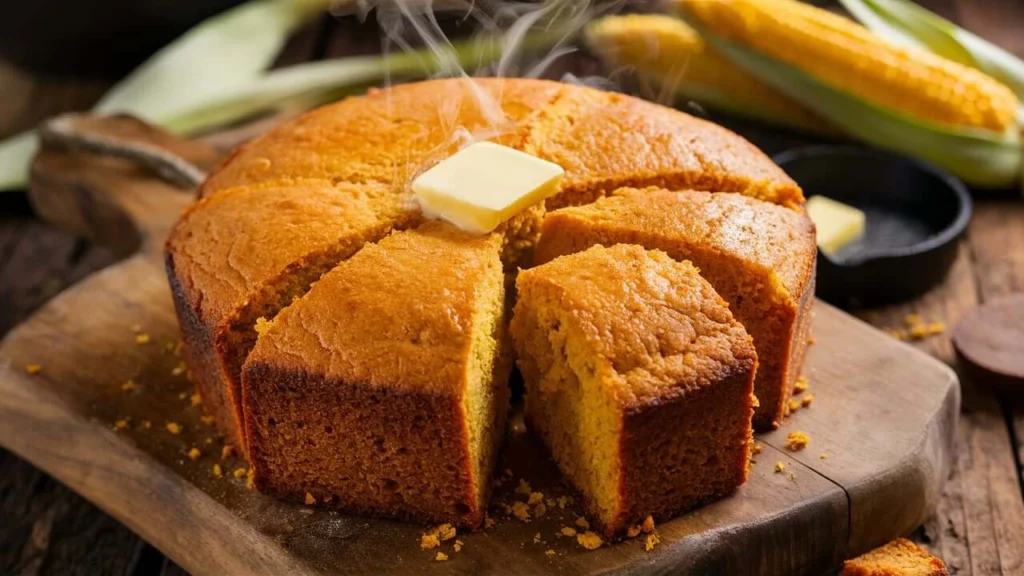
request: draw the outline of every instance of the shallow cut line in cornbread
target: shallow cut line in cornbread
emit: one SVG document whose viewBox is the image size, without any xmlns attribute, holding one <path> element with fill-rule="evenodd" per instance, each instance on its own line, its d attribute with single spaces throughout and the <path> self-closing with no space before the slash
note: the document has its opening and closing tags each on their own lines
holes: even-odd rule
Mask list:
<svg viewBox="0 0 1024 576">
<path fill-rule="evenodd" d="M 207 411 L 214 416 L 220 428 L 240 450 L 245 450 L 240 399 L 240 369 L 256 339 L 255 322 L 259 317 L 273 318 L 277 312 L 307 291 L 311 283 L 367 243 L 383 237 L 394 227 L 406 226 L 419 216 L 402 207 L 400 199 L 382 188 L 333 185 L 319 180 L 288 185 L 243 187 L 228 190 L 193 205 L 174 228 L 167 243 L 165 261 L 183 337 L 184 358 Z"/>
<path fill-rule="evenodd" d="M 647 251 L 638 246 L 620 245 L 609 248 L 597 246 L 521 272 L 517 281 L 518 297 L 510 329 L 526 387 L 526 416 L 528 424 L 550 449 L 564 476 L 582 494 L 586 511 L 605 537 L 614 537 L 649 514 L 662 521 L 703 502 L 732 493 L 747 478 L 756 355 L 750 338 L 720 297 L 689 262 L 676 262 L 661 251 Z"/>
<path fill-rule="evenodd" d="M 758 431 L 778 427 L 795 380 L 799 377 L 807 345 L 813 294 L 817 250 L 813 224 L 806 214 L 737 194 L 687 191 L 675 192 L 653 189 L 624 189 L 587 206 L 561 209 L 546 214 L 535 256 L 539 264 L 559 256 L 584 250 L 594 245 L 635 244 L 664 251 L 675 260 L 690 260 L 730 306 L 730 310 L 752 336 L 759 360 L 754 390 L 760 405 L 755 412 L 754 426 Z"/>
<path fill-rule="evenodd" d="M 321 278 L 305 296 L 282 312 L 260 336 L 243 369 L 243 405 L 255 484 L 261 491 L 301 502 L 307 493 L 323 505 L 357 513 L 478 527 L 484 519 L 491 476 L 503 433 L 508 401 L 507 379 L 512 365 L 504 314 L 504 275 L 500 259 L 501 235 L 474 236 L 433 220 L 414 230 L 395 233 L 361 251 Z"/>
</svg>

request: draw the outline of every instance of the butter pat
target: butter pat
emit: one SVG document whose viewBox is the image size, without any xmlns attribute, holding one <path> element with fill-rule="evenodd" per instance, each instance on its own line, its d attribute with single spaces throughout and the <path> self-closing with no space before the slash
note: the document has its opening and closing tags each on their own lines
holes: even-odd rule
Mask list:
<svg viewBox="0 0 1024 576">
<path fill-rule="evenodd" d="M 564 171 L 560 166 L 508 147 L 488 142 L 479 142 L 466 147 L 419 176 L 412 183 L 412 189 L 426 216 L 444 219 L 465 230 L 481 234 L 491 232 L 502 223 L 526 208 L 541 201 L 557 192 Z"/>
<path fill-rule="evenodd" d="M 864 233 L 866 219 L 865 213 L 855 208 L 823 196 L 813 196 L 807 200 L 806 208 L 810 217 L 817 227 L 817 244 L 826 254 L 831 255 L 835 254 L 845 246 L 857 239 Z"/>
</svg>

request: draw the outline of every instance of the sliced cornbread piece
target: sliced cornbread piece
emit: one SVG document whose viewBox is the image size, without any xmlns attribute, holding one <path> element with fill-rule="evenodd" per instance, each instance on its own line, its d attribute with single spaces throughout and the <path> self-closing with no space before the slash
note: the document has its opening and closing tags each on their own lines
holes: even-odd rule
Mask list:
<svg viewBox="0 0 1024 576">
<path fill-rule="evenodd" d="M 730 310 L 752 336 L 759 358 L 754 390 L 760 404 L 755 413 L 754 426 L 757 430 L 773 429 L 780 422 L 794 382 L 799 377 L 807 342 L 813 296 L 817 249 L 813 224 L 804 213 L 733 193 L 673 192 L 654 189 L 623 189 L 588 206 L 563 209 L 546 214 L 535 256 L 538 264 L 597 245 L 609 246 L 624 242 L 664 251 L 676 260 L 690 260 L 729 304 Z"/>
<path fill-rule="evenodd" d="M 415 230 L 396 233 L 363 250 L 320 279 L 304 297 L 280 313 L 258 341 L 243 370 L 243 399 L 251 462 L 258 490 L 300 502 L 308 493 L 319 503 L 351 512 L 477 527 L 482 523 L 498 445 L 503 435 L 508 399 L 507 380 L 511 366 L 504 316 L 504 276 L 500 259 L 501 235 L 472 236 L 435 220 Z"/>
<path fill-rule="evenodd" d="M 847 560 L 844 564 L 840 576 L 948 576 L 949 572 L 942 560 L 932 555 L 909 540 L 902 538 L 898 538 L 886 544 L 852 560 Z"/>
<path fill-rule="evenodd" d="M 597 246 L 520 273 L 511 330 L 518 362 L 526 387 L 526 416 L 528 424 L 550 449 L 564 476 L 581 492 L 588 514 L 606 537 L 612 537 L 649 515 L 661 521 L 705 501 L 729 494 L 746 480 L 753 408 L 752 384 L 757 362 L 752 340 L 730 313 L 727 305 L 689 262 L 676 262 L 660 251 L 647 251 L 638 246 L 618 245 L 611 248 Z"/>
<path fill-rule="evenodd" d="M 585 204 L 620 187 L 660 186 L 677 190 L 686 188 L 740 193 L 790 207 L 802 205 L 804 201 L 801 189 L 762 152 L 746 140 L 724 128 L 673 109 L 621 94 L 585 88 L 576 88 L 565 92 L 535 120 L 524 151 L 562 166 L 566 172 L 563 182 L 563 193 L 546 201 L 548 209 Z"/>
<path fill-rule="evenodd" d="M 321 180 L 282 186 L 239 187 L 205 199 L 192 206 L 175 226 L 166 245 L 165 261 L 184 341 L 184 358 L 207 409 L 235 445 L 245 450 L 239 394 L 241 365 L 256 339 L 255 324 L 259 317 L 270 319 L 282 308 L 307 291 L 312 282 L 368 242 L 383 238 L 392 228 L 406 226 L 419 215 L 412 209 L 403 208 L 399 199 L 388 191 L 374 186 L 332 185 Z"/>
</svg>

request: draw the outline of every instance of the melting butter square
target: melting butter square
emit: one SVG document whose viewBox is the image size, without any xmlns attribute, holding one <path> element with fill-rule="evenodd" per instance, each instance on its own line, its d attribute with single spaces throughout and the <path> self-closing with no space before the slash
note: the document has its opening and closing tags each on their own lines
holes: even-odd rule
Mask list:
<svg viewBox="0 0 1024 576">
<path fill-rule="evenodd" d="M 511 148 L 489 142 L 479 142 L 466 147 L 419 176 L 412 182 L 412 189 L 426 216 L 444 219 L 465 230 L 478 233 L 489 233 L 503 222 L 528 207 L 556 193 L 564 172 L 560 166 Z"/>
<path fill-rule="evenodd" d="M 866 219 L 865 213 L 853 207 L 823 196 L 813 196 L 807 200 L 806 207 L 809 215 L 816 226 L 818 246 L 827 254 L 832 255 L 861 236 L 864 232 Z"/>
</svg>

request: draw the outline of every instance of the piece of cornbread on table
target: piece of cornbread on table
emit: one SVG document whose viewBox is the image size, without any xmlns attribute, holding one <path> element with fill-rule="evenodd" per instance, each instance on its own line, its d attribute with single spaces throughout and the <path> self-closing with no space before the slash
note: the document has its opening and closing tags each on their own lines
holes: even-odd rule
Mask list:
<svg viewBox="0 0 1024 576">
<path fill-rule="evenodd" d="M 948 576 L 949 574 L 943 561 L 905 538 L 898 538 L 856 558 L 845 561 L 840 576 Z"/>
<path fill-rule="evenodd" d="M 526 416 L 528 424 L 550 449 L 563 474 L 583 496 L 586 513 L 605 537 L 612 537 L 651 514 L 659 522 L 696 505 L 731 493 L 746 480 L 753 407 L 753 379 L 757 362 L 751 338 L 730 313 L 727 305 L 689 262 L 676 262 L 661 251 L 647 251 L 637 246 L 619 245 L 609 248 L 597 246 L 520 273 L 517 283 L 518 299 L 510 329 L 526 387 Z"/>
</svg>

